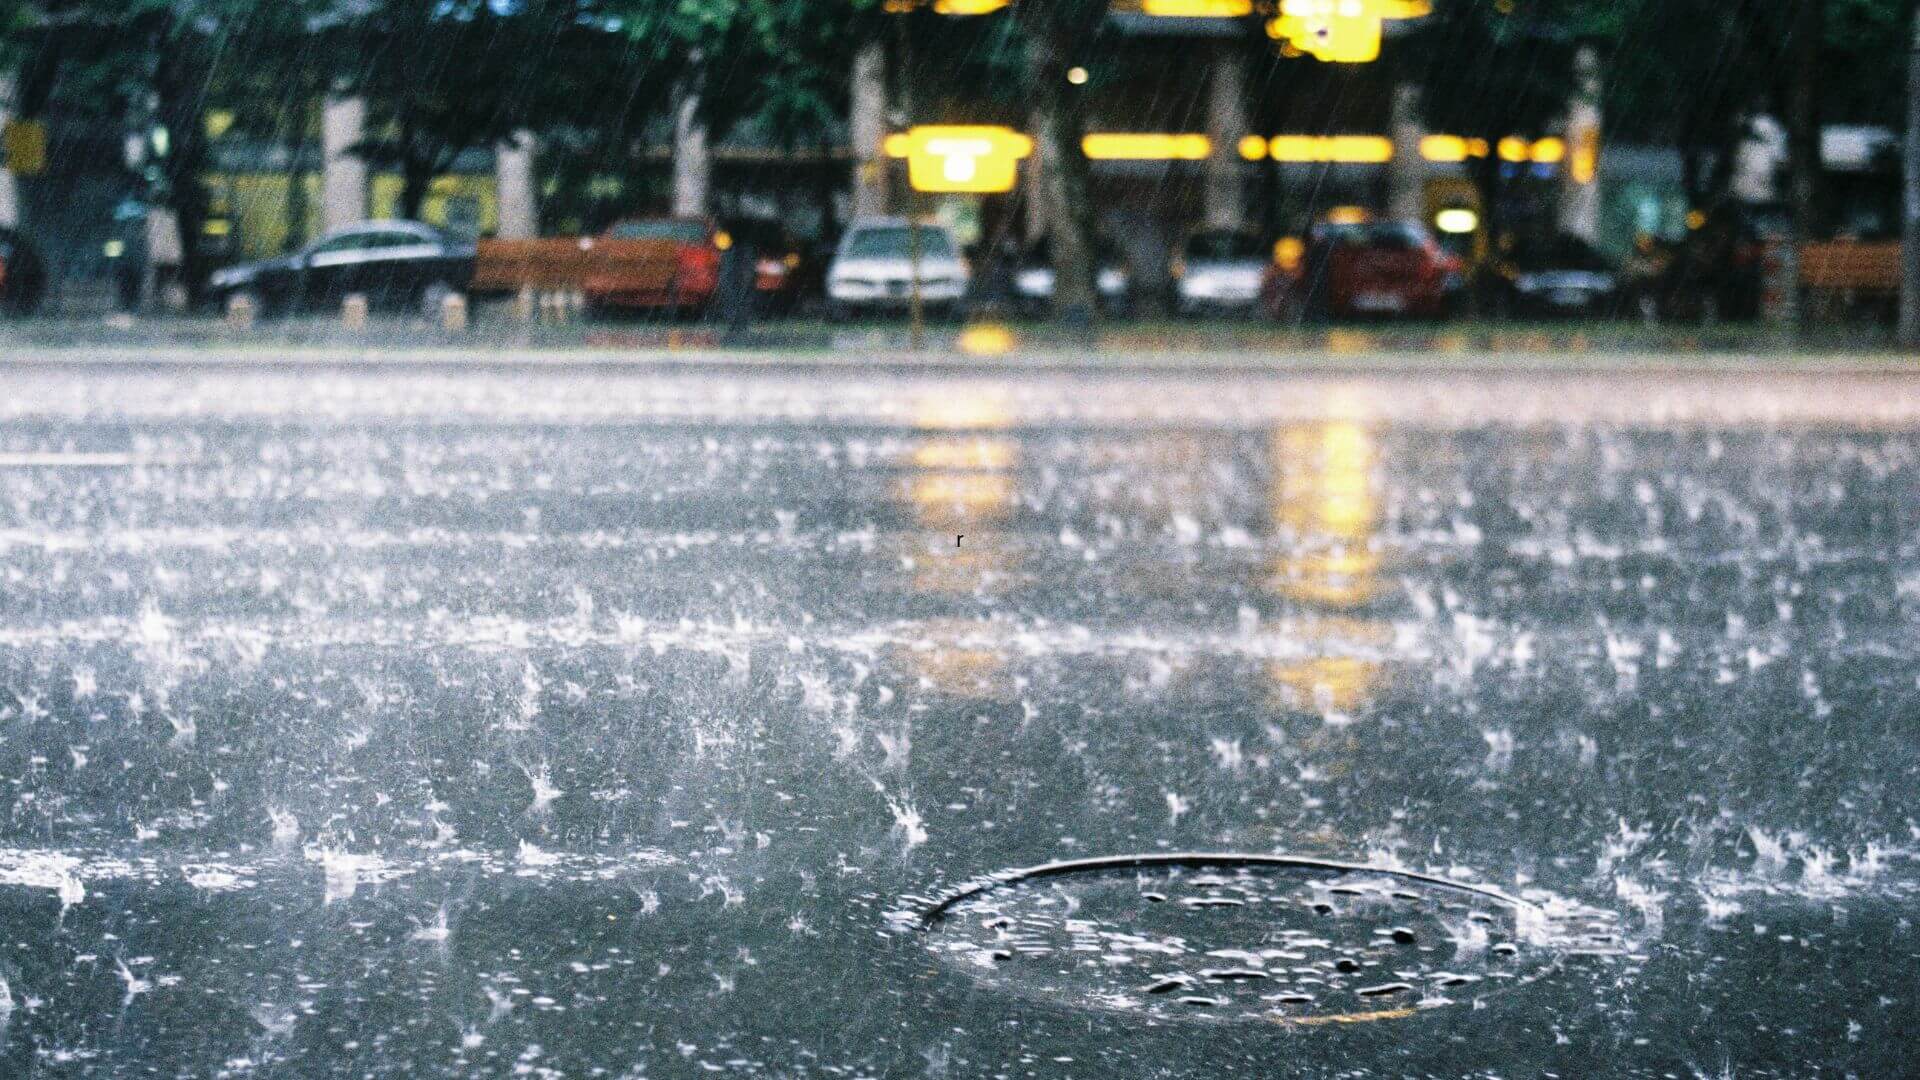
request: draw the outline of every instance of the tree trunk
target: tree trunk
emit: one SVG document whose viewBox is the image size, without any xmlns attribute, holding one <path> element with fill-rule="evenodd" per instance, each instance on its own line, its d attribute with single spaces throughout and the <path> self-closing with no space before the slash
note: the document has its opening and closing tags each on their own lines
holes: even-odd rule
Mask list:
<svg viewBox="0 0 1920 1080">
<path fill-rule="evenodd" d="M 1900 345 L 1908 350 L 1920 349 L 1920 12 L 1915 13 L 1909 65 L 1908 103 L 1903 162 L 1902 236 L 1902 280 L 1898 332 Z"/>
<path fill-rule="evenodd" d="M 400 138 L 402 181 L 400 204 L 400 216 L 409 220 L 418 220 L 435 172 L 433 159 L 417 145 L 417 131 L 411 117 L 403 115 L 400 122 Z"/>
<path fill-rule="evenodd" d="M 1055 280 L 1052 306 L 1057 318 L 1074 326 L 1092 326 L 1097 310 L 1092 238 L 1093 216 L 1090 195 L 1090 169 L 1084 152 L 1085 108 L 1082 93 L 1066 79 L 1071 62 L 1072 35 L 1049 16 L 1046 6 L 1028 2 L 1017 5 L 1028 42 L 1028 88 L 1043 167 L 1040 171 L 1040 190 L 1033 194 L 1043 200 Z"/>
<path fill-rule="evenodd" d="M 1824 0 L 1796 0 L 1789 46 L 1787 120 L 1789 147 L 1789 197 L 1793 219 L 1790 259 L 1797 271 L 1798 254 L 1817 235 L 1818 189 L 1821 166 L 1821 135 L 1817 94 L 1817 66 L 1823 32 Z M 1806 313 L 1798 298 L 1797 273 L 1786 291 L 1788 319 L 1797 326 Z"/>
</svg>

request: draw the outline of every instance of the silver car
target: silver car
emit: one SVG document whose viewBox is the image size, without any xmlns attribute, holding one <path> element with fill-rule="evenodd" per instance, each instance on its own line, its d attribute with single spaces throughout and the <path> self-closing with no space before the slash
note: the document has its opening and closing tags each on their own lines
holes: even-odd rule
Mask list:
<svg viewBox="0 0 1920 1080">
<path fill-rule="evenodd" d="M 856 220 L 843 236 L 827 271 L 826 288 L 830 315 L 840 319 L 861 311 L 901 311 L 911 303 L 914 278 L 918 278 L 922 303 L 935 315 L 956 314 L 965 301 L 972 276 L 952 233 L 941 225 L 919 225 L 919 262 L 917 276 L 912 261 L 913 236 L 908 221 L 896 217 Z"/>
<path fill-rule="evenodd" d="M 1194 233 L 1184 244 L 1172 267 L 1175 308 L 1180 315 L 1194 315 L 1212 311 L 1251 311 L 1258 305 L 1271 256 L 1267 245 L 1251 233 L 1229 230 L 1207 230 Z"/>
</svg>

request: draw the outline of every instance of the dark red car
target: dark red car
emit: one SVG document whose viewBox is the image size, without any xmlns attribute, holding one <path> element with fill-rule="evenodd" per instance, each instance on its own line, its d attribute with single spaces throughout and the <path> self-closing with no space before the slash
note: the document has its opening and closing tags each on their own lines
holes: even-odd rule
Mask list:
<svg viewBox="0 0 1920 1080">
<path fill-rule="evenodd" d="M 590 275 L 584 285 L 587 302 L 595 308 L 619 308 L 700 312 L 709 309 L 720 286 L 723 257 L 732 244 L 732 237 L 714 220 L 703 218 L 658 217 L 626 219 L 614 223 L 604 235 L 610 240 L 662 241 L 668 258 L 621 262 L 599 270 Z"/>
<path fill-rule="evenodd" d="M 1442 318 L 1451 313 L 1466 287 L 1465 266 L 1458 257 L 1444 250 L 1424 227 L 1412 222 L 1387 221 L 1317 226 L 1308 239 L 1301 257 L 1291 270 L 1277 262 L 1269 272 L 1264 294 L 1270 310 L 1280 318 L 1351 318 L 1374 317 Z"/>
</svg>

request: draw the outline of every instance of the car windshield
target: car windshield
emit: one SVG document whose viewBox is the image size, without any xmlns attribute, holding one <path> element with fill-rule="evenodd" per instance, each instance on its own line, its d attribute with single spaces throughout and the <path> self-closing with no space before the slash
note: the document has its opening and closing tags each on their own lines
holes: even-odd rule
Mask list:
<svg viewBox="0 0 1920 1080">
<path fill-rule="evenodd" d="M 1184 249 L 1186 258 L 1190 261 L 1202 261 L 1209 260 L 1222 261 L 1265 260 L 1267 256 L 1267 246 L 1251 233 L 1231 232 L 1204 232 L 1195 234 L 1188 239 Z"/>
<path fill-rule="evenodd" d="M 884 226 L 860 229 L 850 234 L 843 249 L 844 256 L 850 258 L 909 258 L 911 253 L 911 230 L 904 226 Z M 928 227 L 919 230 L 922 256 L 928 258 L 953 258 L 955 253 L 950 236 L 944 229 Z"/>
<path fill-rule="evenodd" d="M 1117 245 L 1105 238 L 1097 238 L 1094 242 L 1094 253 L 1096 262 L 1103 267 L 1112 267 L 1122 265 L 1125 260 Z M 1032 244 L 1027 253 L 1026 260 L 1029 265 L 1050 266 L 1052 261 L 1050 238 L 1044 237 Z"/>
<path fill-rule="evenodd" d="M 616 223 L 609 231 L 609 237 L 616 239 L 653 240 L 668 240 L 693 244 L 704 244 L 708 237 L 708 225 L 700 220 L 663 218 L 626 220 Z"/>
<path fill-rule="evenodd" d="M 1378 251 L 1412 251 L 1425 247 L 1426 237 L 1423 231 L 1417 226 L 1402 222 L 1389 222 L 1370 225 L 1359 237 L 1361 243 L 1368 249 Z"/>
<path fill-rule="evenodd" d="M 1513 262 L 1519 267 L 1532 270 L 1608 271 L 1613 269 L 1612 263 L 1590 246 L 1572 237 L 1560 236 L 1521 245 L 1514 251 Z"/>
</svg>

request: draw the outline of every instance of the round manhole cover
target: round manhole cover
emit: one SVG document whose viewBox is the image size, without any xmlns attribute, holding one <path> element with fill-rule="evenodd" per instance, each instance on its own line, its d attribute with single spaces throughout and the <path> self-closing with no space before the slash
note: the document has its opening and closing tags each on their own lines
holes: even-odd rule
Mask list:
<svg viewBox="0 0 1920 1080">
<path fill-rule="evenodd" d="M 1608 914 L 1590 909 L 1539 904 L 1485 887 L 1412 872 L 1285 856 L 1210 854 L 1153 854 L 1057 863 L 994 875 L 921 906 L 910 915 L 935 953 L 982 982 L 1016 994 L 1167 1019 L 1262 1020 L 1294 1024 L 1351 1023 L 1411 1016 L 1417 1011 L 1471 1001 L 1535 980 L 1575 951 L 1606 950 L 1617 929 Z"/>
</svg>

